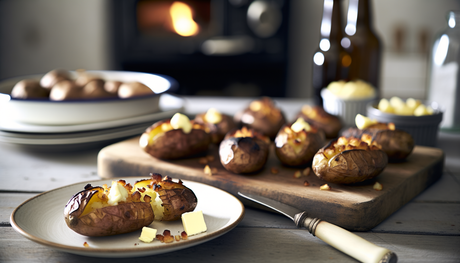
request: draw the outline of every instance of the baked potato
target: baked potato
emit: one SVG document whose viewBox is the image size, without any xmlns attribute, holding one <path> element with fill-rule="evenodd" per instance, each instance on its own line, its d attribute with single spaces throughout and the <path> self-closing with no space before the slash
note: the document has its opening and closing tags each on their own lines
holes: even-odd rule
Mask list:
<svg viewBox="0 0 460 263">
<path fill-rule="evenodd" d="M 355 121 L 357 128 L 350 128 L 342 132 L 342 136 L 359 138 L 369 144 L 377 144 L 388 156 L 390 162 L 397 162 L 405 160 L 412 152 L 415 146 L 415 142 L 412 136 L 405 131 L 397 129 L 393 123 L 382 123 L 359 114 L 355 117 Z"/>
<path fill-rule="evenodd" d="M 147 128 L 145 132 L 141 136 L 139 142 L 140 147 L 147 153 L 154 157 L 161 159 L 176 159 L 193 156 L 207 151 L 211 142 L 211 137 L 209 129 L 204 125 L 190 121 L 188 117 L 177 112 L 172 118 L 160 121 Z"/>
<path fill-rule="evenodd" d="M 267 97 L 262 97 L 261 99 L 255 100 L 251 102 L 247 108 L 242 111 L 238 112 L 234 117 L 235 122 L 241 125 L 241 126 L 245 126 L 273 139 L 275 138 L 281 126 L 285 124 L 286 120 L 283 112 L 275 105 L 274 101 Z"/>
<path fill-rule="evenodd" d="M 318 150 L 324 145 L 325 141 L 324 142 L 325 137 L 323 132 L 313 127 L 312 127 L 301 118 L 300 117 L 297 121 L 290 125 L 284 125 L 279 131 L 275 140 L 275 154 L 282 163 L 289 166 L 298 166 L 310 163 Z"/>
<path fill-rule="evenodd" d="M 228 132 L 236 128 L 236 124 L 231 116 L 220 113 L 217 109 L 211 108 L 205 113 L 201 113 L 196 115 L 195 119 L 194 119 L 196 123 L 202 124 L 208 127 L 210 131 L 212 138 L 212 143 L 219 144 L 223 139 Z"/>
<path fill-rule="evenodd" d="M 349 184 L 361 182 L 375 177 L 383 171 L 388 162 L 388 158 L 387 154 L 374 144 L 370 145 L 360 139 L 352 137 L 347 138 L 342 136 L 337 139 L 332 141 L 318 151 L 313 158 L 312 169 L 317 176 L 321 179 L 328 182 L 342 184 Z"/>
<path fill-rule="evenodd" d="M 302 118 L 311 125 L 316 128 L 324 131 L 326 138 L 335 138 L 339 135 L 340 131 L 343 127 L 341 119 L 337 116 L 331 114 L 327 112 L 320 106 L 316 106 L 304 105 L 301 109 L 297 116 L 297 118 L 301 117 Z"/>
<path fill-rule="evenodd" d="M 244 174 L 256 172 L 263 168 L 268 158 L 269 148 L 271 142 L 269 137 L 257 132 L 254 130 L 243 127 L 239 130 L 236 130 L 229 132 L 221 143 L 219 149 L 219 154 L 221 163 L 226 170 L 238 174 Z"/>
<path fill-rule="evenodd" d="M 66 224 L 74 231 L 80 234 L 88 236 L 107 236 L 131 232 L 142 228 L 149 225 L 155 220 L 162 220 L 167 221 L 179 219 L 182 213 L 193 211 L 197 204 L 197 199 L 193 191 L 183 185 L 180 180 L 176 183 L 169 177 L 162 178 L 160 174 L 151 174 L 151 178 L 136 182 L 133 186 L 123 180 L 113 181 L 111 186 L 96 186 L 86 185 L 84 190 L 76 194 L 69 200 L 64 209 L 64 216 Z"/>
</svg>

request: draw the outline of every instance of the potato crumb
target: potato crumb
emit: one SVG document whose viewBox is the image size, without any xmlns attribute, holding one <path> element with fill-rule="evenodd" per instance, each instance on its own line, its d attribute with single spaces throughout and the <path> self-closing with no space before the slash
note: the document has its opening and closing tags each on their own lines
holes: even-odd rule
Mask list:
<svg viewBox="0 0 460 263">
<path fill-rule="evenodd" d="M 331 189 L 331 187 L 327 184 L 323 184 L 325 185 L 320 186 L 320 190 L 326 190 L 327 191 Z"/>
<path fill-rule="evenodd" d="M 373 189 L 379 191 L 380 191 L 384 188 L 383 187 L 379 182 L 377 182 L 373 185 Z"/>
<path fill-rule="evenodd" d="M 212 175 L 212 171 L 210 167 L 208 166 L 210 165 L 206 165 L 204 169 L 204 173 L 208 175 Z"/>
<path fill-rule="evenodd" d="M 309 186 L 309 185 L 308 181 L 304 181 L 304 186 Z"/>
<path fill-rule="evenodd" d="M 215 157 L 212 155 L 207 155 L 206 158 L 209 162 L 211 162 L 215 160 Z"/>
<path fill-rule="evenodd" d="M 164 236 L 160 234 L 157 234 L 156 237 L 156 239 L 160 241 L 162 243 L 164 243 Z"/>
<path fill-rule="evenodd" d="M 300 178 L 302 176 L 302 172 L 300 170 L 296 170 L 298 171 L 295 171 L 294 176 L 296 178 Z"/>
<path fill-rule="evenodd" d="M 181 233 L 181 237 L 183 240 L 187 240 L 188 238 L 188 236 L 186 232 L 184 231 L 182 232 Z"/>
<path fill-rule="evenodd" d="M 175 235 L 174 237 L 176 241 L 180 241 L 181 237 L 180 235 Z"/>
<path fill-rule="evenodd" d="M 89 247 L 89 244 L 86 242 L 84 242 L 83 246 L 85 247 Z"/>
<path fill-rule="evenodd" d="M 279 173 L 279 169 L 275 167 L 271 167 L 270 171 L 271 171 L 272 174 L 278 174 Z"/>
<path fill-rule="evenodd" d="M 217 168 L 213 167 L 211 169 L 211 173 L 214 174 L 216 174 L 218 172 Z"/>
<path fill-rule="evenodd" d="M 310 174 L 311 170 L 311 169 L 312 168 L 308 167 L 306 168 L 302 171 L 302 175 L 307 176 Z"/>
<path fill-rule="evenodd" d="M 208 163 L 208 159 L 206 157 L 202 157 L 199 159 L 199 163 L 202 164 L 207 164 Z"/>
</svg>

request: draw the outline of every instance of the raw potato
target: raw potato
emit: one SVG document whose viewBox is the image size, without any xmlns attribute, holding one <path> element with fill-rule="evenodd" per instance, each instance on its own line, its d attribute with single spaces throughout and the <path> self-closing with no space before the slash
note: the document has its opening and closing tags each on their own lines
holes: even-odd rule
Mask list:
<svg viewBox="0 0 460 263">
<path fill-rule="evenodd" d="M 152 156 L 161 159 L 177 159 L 191 156 L 202 153 L 207 151 L 211 142 L 211 136 L 208 129 L 203 124 L 194 123 L 194 121 L 190 121 L 192 129 L 187 134 L 182 128 L 174 129 L 171 125 L 171 120 L 167 119 L 155 123 L 147 129 L 141 136 L 139 142 L 141 148 L 146 152 Z"/>
<path fill-rule="evenodd" d="M 326 138 L 336 138 L 343 126 L 343 125 L 339 117 L 332 115 L 328 113 L 320 106 L 316 106 L 304 105 L 301 110 L 297 116 L 297 118 L 301 117 L 311 125 L 325 132 Z"/>
<path fill-rule="evenodd" d="M 110 93 L 104 89 L 104 84 L 105 84 L 104 80 L 96 78 L 91 80 L 83 87 L 82 91 L 82 95 L 83 97 L 88 99 L 105 98 L 113 98 L 117 96 L 116 94 Z"/>
<path fill-rule="evenodd" d="M 137 96 L 148 95 L 154 94 L 154 92 L 147 86 L 139 82 L 130 82 L 128 83 L 124 83 L 119 87 L 118 92 L 118 96 L 121 98 L 129 98 Z"/>
<path fill-rule="evenodd" d="M 361 182 L 375 177 L 383 171 L 388 162 L 387 154 L 381 150 L 377 145 L 370 145 L 356 138 L 341 137 L 332 141 L 317 152 L 313 159 L 312 168 L 315 174 L 321 179 L 328 182 L 342 184 L 349 184 Z"/>
<path fill-rule="evenodd" d="M 223 114 L 214 109 L 210 109 L 205 113 L 203 113 L 196 115 L 195 120 L 196 123 L 202 124 L 208 127 L 210 131 L 212 138 L 212 143 L 219 144 L 223 139 L 228 132 L 236 128 L 236 124 L 231 116 L 227 115 L 228 114 Z"/>
<path fill-rule="evenodd" d="M 257 172 L 262 169 L 266 162 L 268 157 L 270 143 L 270 138 L 259 133 L 254 130 L 243 127 L 242 129 L 229 132 L 221 143 L 219 149 L 220 160 L 225 169 L 236 174 L 245 174 Z"/>
<path fill-rule="evenodd" d="M 50 95 L 50 100 L 59 101 L 70 100 L 81 99 L 82 97 L 82 88 L 76 85 L 74 81 L 66 80 L 64 80 L 59 82 L 51 88 Z"/>
<path fill-rule="evenodd" d="M 275 138 L 279 130 L 286 122 L 285 116 L 281 110 L 277 108 L 275 104 L 271 99 L 267 97 L 260 98 L 262 99 L 252 101 L 248 107 L 234 116 L 235 122 L 254 130 L 260 133 L 273 139 Z"/>
<path fill-rule="evenodd" d="M 118 181 L 113 183 L 111 187 L 105 185 L 101 187 L 94 187 L 87 185 L 84 190 L 74 195 L 67 204 L 64 210 L 64 215 L 66 223 L 72 230 L 80 234 L 88 236 L 107 236 L 131 232 L 142 228 L 149 225 L 155 220 L 169 221 L 179 219 L 183 213 L 193 211 L 197 204 L 197 199 L 192 190 L 183 185 L 182 181 L 174 182 L 171 178 L 167 176 L 163 178 L 160 174 L 151 174 L 151 178 L 139 181 L 132 186 L 123 180 Z M 121 187 L 126 190 L 126 200 L 117 200 L 122 194 L 116 195 L 110 192 L 120 190 L 113 190 L 115 186 Z M 118 203 L 113 203 L 115 199 Z"/>
<path fill-rule="evenodd" d="M 50 89 L 60 81 L 65 80 L 69 80 L 71 79 L 70 74 L 68 71 L 61 69 L 54 69 L 45 74 L 40 80 L 40 84 L 43 88 Z"/>
<path fill-rule="evenodd" d="M 83 69 L 76 70 L 76 77 L 73 77 L 70 71 L 59 69 L 54 69 L 43 76 L 38 83 L 34 80 L 25 80 L 19 81 L 13 89 L 11 94 L 12 98 L 26 99 L 47 98 L 54 101 L 77 100 L 105 99 L 118 98 L 130 98 L 138 96 L 152 95 L 156 94 L 149 87 L 139 82 L 124 82 L 116 80 L 105 80 L 96 75 L 90 73 Z"/>
<path fill-rule="evenodd" d="M 282 163 L 289 166 L 298 166 L 310 163 L 316 153 L 324 144 L 324 133 L 313 127 L 308 130 L 302 129 L 301 131 L 297 132 L 292 129 L 290 125 L 284 125 L 280 130 L 275 140 L 275 154 Z"/>
<path fill-rule="evenodd" d="M 16 84 L 13 88 L 11 92 L 11 98 L 26 99 L 37 99 L 48 98 L 50 92 L 49 89 L 46 89 L 41 86 L 39 81 L 37 80 L 28 79 L 26 80 L 22 80 L 17 83 Z"/>
</svg>

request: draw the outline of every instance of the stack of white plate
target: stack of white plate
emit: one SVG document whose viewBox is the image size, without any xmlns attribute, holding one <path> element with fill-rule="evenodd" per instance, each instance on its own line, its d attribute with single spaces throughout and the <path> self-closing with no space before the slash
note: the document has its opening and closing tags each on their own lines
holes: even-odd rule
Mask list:
<svg viewBox="0 0 460 263">
<path fill-rule="evenodd" d="M 102 146 L 127 138 L 139 135 L 148 127 L 158 120 L 169 118 L 177 112 L 183 111 L 184 103 L 183 99 L 166 93 L 173 90 L 177 84 L 174 79 L 159 75 L 133 72 L 111 71 L 91 71 L 108 80 L 133 81 L 140 81 L 155 90 L 155 95 L 151 95 L 127 99 L 109 99 L 93 100 L 61 101 L 13 99 L 9 95 L 14 85 L 21 79 L 40 78 L 40 75 L 27 76 L 8 80 L 0 82 L 0 141 L 25 146 L 32 149 L 47 150 L 72 150 Z"/>
</svg>

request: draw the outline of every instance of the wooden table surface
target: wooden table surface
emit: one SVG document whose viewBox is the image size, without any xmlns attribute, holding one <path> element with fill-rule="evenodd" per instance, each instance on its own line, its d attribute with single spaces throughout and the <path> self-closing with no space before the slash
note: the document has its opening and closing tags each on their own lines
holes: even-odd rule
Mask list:
<svg viewBox="0 0 460 263">
<path fill-rule="evenodd" d="M 0 262 L 128 262 L 134 259 L 115 259 L 86 257 L 57 251 L 29 240 L 12 229 L 9 218 L 13 210 L 24 201 L 42 192 L 73 183 L 99 179 L 97 172 L 97 156 L 99 148 L 64 153 L 32 151 L 14 144 L 0 143 L 0 233 Z M 460 134 L 440 132 L 438 145 L 446 154 L 444 173 L 439 180 L 372 230 L 367 232 L 354 233 L 376 244 L 394 251 L 398 256 L 400 262 L 460 262 Z M 245 217 L 237 227 L 226 234 L 203 244 L 174 252 L 137 259 L 155 262 L 166 260 L 173 262 L 185 261 L 216 262 L 356 262 L 354 259 L 338 251 L 310 234 L 304 229 L 297 229 L 291 221 L 283 216 L 262 210 L 246 207 Z M 249 103 L 249 99 L 233 99 L 186 97 L 185 112 L 192 115 L 206 110 L 210 107 L 215 107 L 224 112 L 232 113 Z M 278 99 L 277 102 L 286 113 L 288 119 L 292 118 L 305 101 L 290 99 Z"/>
</svg>

